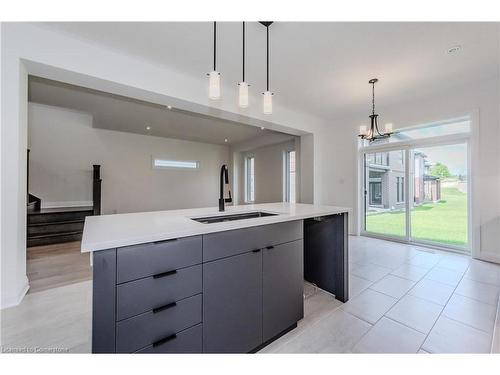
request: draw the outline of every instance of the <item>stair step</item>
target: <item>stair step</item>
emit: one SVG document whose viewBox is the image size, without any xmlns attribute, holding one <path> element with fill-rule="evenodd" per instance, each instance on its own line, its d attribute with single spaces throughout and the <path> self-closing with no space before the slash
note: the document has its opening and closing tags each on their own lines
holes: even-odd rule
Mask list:
<svg viewBox="0 0 500 375">
<path fill-rule="evenodd" d="M 27 230 L 28 238 L 38 235 L 45 235 L 61 233 L 75 232 L 77 231 L 82 232 L 84 227 L 84 220 L 74 220 L 72 221 L 53 222 L 45 223 L 41 223 L 29 224 Z"/>
<path fill-rule="evenodd" d="M 49 222 L 31 223 L 27 225 L 30 227 L 42 226 L 57 225 L 67 224 L 80 223 L 84 223 L 85 221 L 85 219 L 80 219 L 76 220 L 72 220 L 58 221 Z"/>
<path fill-rule="evenodd" d="M 69 211 L 71 210 L 61 211 L 45 211 L 43 210 L 39 212 L 28 213 L 27 219 L 28 225 L 37 224 L 68 221 L 84 220 L 86 216 L 90 216 L 94 214 L 92 210 L 77 210 Z"/>
<path fill-rule="evenodd" d="M 27 239 L 27 246 L 29 247 L 47 245 L 51 244 L 69 242 L 76 241 L 80 241 L 82 237 L 82 231 L 72 231 L 74 232 L 69 232 L 47 235 L 40 235 L 32 237 Z"/>
<path fill-rule="evenodd" d="M 48 234 L 43 234 L 30 236 L 30 239 L 37 239 L 53 237 L 60 237 L 70 235 L 78 234 L 82 234 L 82 231 L 71 231 L 69 232 L 63 232 Z"/>
</svg>

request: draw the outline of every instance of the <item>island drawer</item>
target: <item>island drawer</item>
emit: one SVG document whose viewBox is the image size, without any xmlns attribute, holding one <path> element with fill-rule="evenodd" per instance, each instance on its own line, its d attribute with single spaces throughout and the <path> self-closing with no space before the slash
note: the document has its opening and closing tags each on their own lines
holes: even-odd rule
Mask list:
<svg viewBox="0 0 500 375">
<path fill-rule="evenodd" d="M 140 279 L 117 285 L 116 298 L 116 319 L 121 320 L 152 310 L 157 307 L 195 295 L 202 292 L 202 265 L 198 265 L 171 271 L 158 275 Z"/>
<path fill-rule="evenodd" d="M 117 284 L 145 277 L 164 273 L 170 271 L 202 263 L 202 236 L 194 236 L 183 238 L 149 243 L 119 248 L 117 250 Z"/>
<path fill-rule="evenodd" d="M 267 247 L 289 242 L 303 238 L 303 220 L 297 220 L 295 221 L 285 222 L 228 231 L 209 234 L 203 236 L 203 261 L 205 262 L 238 254 L 257 249 L 261 249 Z"/>
<path fill-rule="evenodd" d="M 164 339 L 159 341 L 156 345 L 150 345 L 136 352 L 137 353 L 202 353 L 202 323 L 173 335 L 165 337 Z"/>
<path fill-rule="evenodd" d="M 166 306 L 163 310 L 145 313 L 116 323 L 116 352 L 121 353 L 131 353 L 155 343 L 161 343 L 165 338 L 178 333 L 201 322 L 202 312 L 202 296 L 199 294 Z"/>
</svg>

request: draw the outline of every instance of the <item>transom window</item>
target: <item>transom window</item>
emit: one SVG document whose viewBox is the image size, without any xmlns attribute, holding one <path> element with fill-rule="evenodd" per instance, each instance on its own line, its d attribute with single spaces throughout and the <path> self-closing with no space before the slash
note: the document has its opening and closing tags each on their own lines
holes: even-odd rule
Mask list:
<svg viewBox="0 0 500 375">
<path fill-rule="evenodd" d="M 194 170 L 199 169 L 200 162 L 196 161 L 173 160 L 160 158 L 152 157 L 152 167 L 155 169 L 187 169 Z"/>
</svg>

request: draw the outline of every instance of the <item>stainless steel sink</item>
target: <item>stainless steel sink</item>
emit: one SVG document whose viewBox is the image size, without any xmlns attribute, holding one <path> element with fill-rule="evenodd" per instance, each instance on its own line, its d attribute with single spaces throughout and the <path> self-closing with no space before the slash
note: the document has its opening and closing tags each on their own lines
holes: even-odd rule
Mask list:
<svg viewBox="0 0 500 375">
<path fill-rule="evenodd" d="M 222 215 L 203 217 L 192 218 L 190 219 L 204 224 L 218 223 L 222 222 L 238 220 L 242 220 L 263 217 L 271 216 L 275 216 L 279 214 L 258 211 L 256 212 L 248 212 L 237 214 Z"/>
</svg>

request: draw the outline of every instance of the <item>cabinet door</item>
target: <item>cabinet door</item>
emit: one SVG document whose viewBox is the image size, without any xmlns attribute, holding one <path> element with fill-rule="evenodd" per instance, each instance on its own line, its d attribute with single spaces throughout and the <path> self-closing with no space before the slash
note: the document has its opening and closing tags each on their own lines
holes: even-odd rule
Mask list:
<svg viewBox="0 0 500 375">
<path fill-rule="evenodd" d="M 265 342 L 282 332 L 303 318 L 303 241 L 299 240 L 269 248 L 263 249 L 263 341 Z"/>
<path fill-rule="evenodd" d="M 256 251 L 234 256 L 203 264 L 203 351 L 210 353 L 247 353 L 262 343 L 262 251 Z"/>
</svg>

